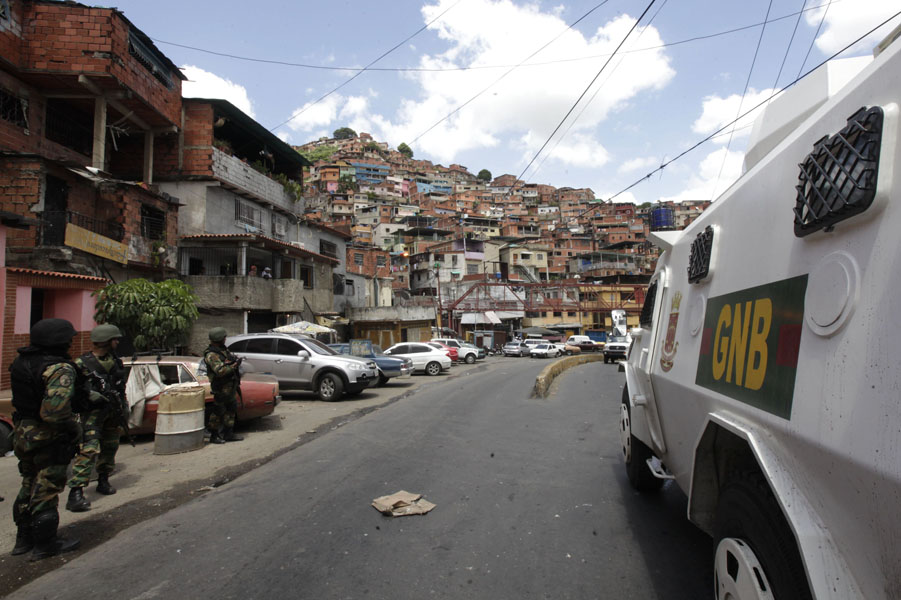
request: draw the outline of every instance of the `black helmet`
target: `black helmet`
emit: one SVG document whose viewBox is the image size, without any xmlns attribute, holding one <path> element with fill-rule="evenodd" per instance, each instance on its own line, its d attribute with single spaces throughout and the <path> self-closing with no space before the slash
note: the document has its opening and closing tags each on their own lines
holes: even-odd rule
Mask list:
<svg viewBox="0 0 901 600">
<path fill-rule="evenodd" d="M 34 325 L 30 331 L 30 342 L 32 346 L 51 347 L 66 346 L 70 344 L 72 340 L 77 333 L 73 326 L 68 320 L 57 318 L 42 319 Z"/>
</svg>

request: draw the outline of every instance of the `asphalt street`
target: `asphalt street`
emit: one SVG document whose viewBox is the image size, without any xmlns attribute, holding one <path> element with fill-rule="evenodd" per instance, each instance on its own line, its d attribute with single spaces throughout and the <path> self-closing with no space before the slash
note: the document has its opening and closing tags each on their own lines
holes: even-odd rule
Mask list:
<svg viewBox="0 0 901 600">
<path fill-rule="evenodd" d="M 689 599 L 711 597 L 711 541 L 685 520 L 685 496 L 671 485 L 650 498 L 635 494 L 628 485 L 619 455 L 618 418 L 623 376 L 614 365 L 590 362 L 561 374 L 547 399 L 529 398 L 534 379 L 547 360 L 499 359 L 488 369 L 425 388 L 296 449 L 227 484 L 165 514 L 129 528 L 107 542 L 15 592 L 9 598 L 68 598 L 101 595 L 116 598 L 497 598 L 632 598 Z M 401 490 L 420 493 L 438 506 L 426 516 L 385 517 L 369 505 L 374 498 Z"/>
</svg>

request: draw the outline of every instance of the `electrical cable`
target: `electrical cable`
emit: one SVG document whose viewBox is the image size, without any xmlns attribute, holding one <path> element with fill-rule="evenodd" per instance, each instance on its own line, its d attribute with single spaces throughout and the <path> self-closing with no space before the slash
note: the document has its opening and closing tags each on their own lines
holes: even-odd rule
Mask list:
<svg viewBox="0 0 901 600">
<path fill-rule="evenodd" d="M 553 38 L 536 50 L 522 61 L 508 70 L 480 91 L 446 115 L 440 119 L 427 129 L 415 137 L 411 142 L 411 144 L 417 141 L 436 127 L 475 100 L 525 62 L 542 51 L 583 20 L 596 10 L 606 4 L 610 0 L 603 0 L 588 11 Z"/>
<path fill-rule="evenodd" d="M 775 89 L 778 87 L 778 82 L 784 67 L 795 37 L 801 18 L 806 6 L 807 0 L 803 0 L 801 11 L 799 11 L 797 20 L 796 21 L 784 56 L 772 88 Z"/>
<path fill-rule="evenodd" d="M 308 104 L 300 110 L 291 115 L 288 119 L 269 129 L 270 132 L 273 132 L 291 121 L 305 112 L 309 109 L 354 80 L 373 65 L 419 34 L 441 18 L 448 12 L 464 0 L 458 0 L 433 19 L 421 27 L 415 32 L 382 54 L 345 81 L 313 102 Z"/>
<path fill-rule="evenodd" d="M 642 13 L 617 46 L 613 53 L 595 75 L 562 119 L 526 166 L 523 171 L 516 179 L 514 184 L 505 196 L 509 196 L 512 191 L 516 188 L 516 181 L 519 181 L 525 173 L 534 162 L 570 115 L 585 96 L 601 74 L 647 13 L 657 0 L 651 0 Z"/>
<path fill-rule="evenodd" d="M 759 52 L 766 28 L 765 24 L 761 29 L 757 44 L 741 98 L 737 111 L 740 116 L 742 108 Z M 719 171 L 711 192 L 711 200 L 717 197 L 715 193 L 725 165 L 732 142 L 735 128 L 733 127 L 729 137 Z M 772 7 L 772 0 L 769 1 L 765 22 Z"/>
<path fill-rule="evenodd" d="M 811 51 L 819 34 L 820 31 L 832 2 L 830 0 L 827 4 L 812 40 L 804 59 L 799 69 L 799 76 L 801 72 L 802 72 Z"/>
<path fill-rule="evenodd" d="M 327 71 L 358 71 L 360 66 L 330 66 L 242 56 L 154 38 L 150 38 L 153 42 L 226 58 L 242 61 Z M 371 66 L 365 69 L 371 72 L 452 72 L 510 68 L 514 66 L 526 67 L 541 66 L 603 58 L 610 55 L 602 54 L 515 65 L 487 65 L 441 68 L 405 67 L 377 67 Z M 710 34 L 706 34 L 659 45 L 622 51 L 621 54 L 628 54 L 660 49 L 732 34 L 798 16 L 798 22 L 803 13 L 823 8 L 826 4 L 804 8 L 801 12 L 791 13 L 775 18 L 765 23 L 755 23 Z M 844 0 L 833 0 L 833 2 L 840 2 Z"/>
<path fill-rule="evenodd" d="M 694 144 L 671 159 L 630 184 L 608 198 L 606 202 L 610 202 L 617 197 L 645 181 L 674 162 L 680 159 L 727 129 L 732 125 L 755 110 L 781 94 L 812 73 L 840 55 L 897 17 L 901 16 L 900 10 L 874 27 L 821 62 L 810 70 L 797 78 L 783 88 L 775 92 L 748 110 L 737 118 Z M 577 218 L 579 218 L 603 204 L 599 203 L 580 213 Z"/>
</svg>

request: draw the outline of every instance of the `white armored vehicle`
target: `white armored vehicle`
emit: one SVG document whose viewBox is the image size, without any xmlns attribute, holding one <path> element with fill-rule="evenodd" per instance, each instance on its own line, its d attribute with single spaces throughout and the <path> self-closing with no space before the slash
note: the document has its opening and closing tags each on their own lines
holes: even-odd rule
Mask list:
<svg viewBox="0 0 901 600">
<path fill-rule="evenodd" d="M 656 233 L 653 238 L 663 248 L 625 367 L 626 377 L 621 416 L 624 459 L 631 485 L 650 492 L 670 478 L 688 495 L 688 518 L 714 538 L 717 599 L 901 599 L 901 186 L 894 175 L 901 175 L 899 106 L 901 102 L 901 41 L 895 41 L 864 66 L 832 62 L 772 102 L 755 125 L 746 159 L 746 174 L 684 231 Z"/>
</svg>

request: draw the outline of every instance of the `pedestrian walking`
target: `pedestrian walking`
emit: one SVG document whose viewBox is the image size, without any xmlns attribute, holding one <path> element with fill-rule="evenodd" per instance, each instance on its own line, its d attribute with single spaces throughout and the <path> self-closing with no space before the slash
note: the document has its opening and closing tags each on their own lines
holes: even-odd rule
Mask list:
<svg viewBox="0 0 901 600">
<path fill-rule="evenodd" d="M 76 549 L 80 540 L 60 538 L 57 534 L 59 521 L 58 498 L 66 483 L 66 472 L 81 439 L 81 428 L 76 416 L 76 410 L 85 399 L 84 380 L 68 354 L 76 330 L 68 320 L 52 318 L 39 321 L 30 329 L 30 345 L 17 350 L 18 356 L 10 367 L 14 425 L 14 450 L 22 480 L 20 489 L 13 505 L 13 519 L 17 526 L 16 542 L 12 554 L 18 555 L 31 551 L 33 561 Z"/>
<path fill-rule="evenodd" d="M 83 490 L 89 483 L 92 470 L 96 468 L 97 476 L 96 492 L 103 495 L 113 495 L 117 492 L 108 480 L 115 468 L 115 459 L 121 435 L 127 433 L 127 412 L 125 400 L 126 371 L 116 352 L 122 333 L 116 325 L 102 324 L 95 327 L 89 335 L 94 349 L 76 358 L 75 364 L 89 382 L 89 396 L 86 408 L 81 414 L 83 438 L 74 462 L 71 477 L 68 483 L 70 490 L 66 509 L 73 512 L 83 512 L 90 509 L 91 503 L 84 495 Z"/>
<path fill-rule="evenodd" d="M 227 336 L 226 328 L 216 327 L 209 331 L 210 344 L 204 351 L 203 356 L 214 397 L 212 409 L 209 419 L 208 427 L 211 433 L 210 442 L 216 444 L 243 440 L 243 437 L 236 435 L 233 430 L 236 417 L 237 397 L 240 392 L 240 375 L 239 368 L 242 360 L 237 357 L 226 348 L 224 342 Z"/>
</svg>

